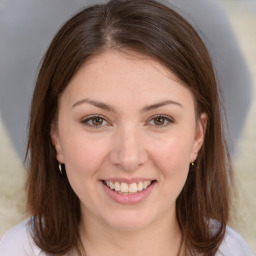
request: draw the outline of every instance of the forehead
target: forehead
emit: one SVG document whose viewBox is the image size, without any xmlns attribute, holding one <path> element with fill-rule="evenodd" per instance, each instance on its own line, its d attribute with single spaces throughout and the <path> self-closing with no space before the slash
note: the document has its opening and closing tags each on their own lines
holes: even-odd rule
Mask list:
<svg viewBox="0 0 256 256">
<path fill-rule="evenodd" d="M 172 73 L 165 67 L 151 57 L 141 54 L 133 52 L 106 51 L 92 57 L 81 66 L 81 67 L 73 77 L 66 89 L 66 91 L 71 99 L 84 96 L 90 96 L 108 100 L 109 99 L 117 101 L 117 97 L 123 101 L 127 100 L 129 95 L 133 95 L 133 100 L 135 101 L 152 100 L 152 97 L 158 99 L 165 98 L 169 96 L 181 98 L 185 95 L 185 98 L 193 96 L 187 87 Z"/>
<path fill-rule="evenodd" d="M 175 77 L 167 68 L 154 58 L 150 56 L 149 56 L 135 51 L 124 49 L 120 50 L 105 50 L 91 56 L 91 57 L 82 65 L 88 69 L 89 66 L 94 64 L 101 65 L 107 68 L 107 64 L 116 65 L 114 64 L 118 65 L 120 69 L 124 67 L 123 71 L 127 70 L 127 72 L 129 72 L 130 68 L 136 64 L 136 68 L 140 67 L 144 70 L 148 68 L 152 68 L 159 72 L 160 72 L 164 75 L 168 76 L 168 75 L 173 78 Z M 126 65 L 120 67 L 119 64 L 124 64 Z"/>
</svg>

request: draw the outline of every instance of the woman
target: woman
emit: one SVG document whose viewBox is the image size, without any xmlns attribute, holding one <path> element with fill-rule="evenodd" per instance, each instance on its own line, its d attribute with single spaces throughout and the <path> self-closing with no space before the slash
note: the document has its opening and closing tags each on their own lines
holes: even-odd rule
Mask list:
<svg viewBox="0 0 256 256">
<path fill-rule="evenodd" d="M 227 226 L 229 214 L 229 190 L 232 173 L 228 151 L 223 133 L 218 90 L 211 61 L 205 46 L 191 25 L 175 12 L 161 4 L 151 0 L 113 0 L 105 4 L 84 9 L 68 21 L 55 36 L 43 60 L 35 88 L 31 109 L 28 148 L 29 172 L 27 185 L 28 197 L 28 210 L 33 217 L 10 230 L 2 240 L 0 247 L 2 255 L 142 255 L 253 255 L 244 240 L 234 231 Z"/>
</svg>

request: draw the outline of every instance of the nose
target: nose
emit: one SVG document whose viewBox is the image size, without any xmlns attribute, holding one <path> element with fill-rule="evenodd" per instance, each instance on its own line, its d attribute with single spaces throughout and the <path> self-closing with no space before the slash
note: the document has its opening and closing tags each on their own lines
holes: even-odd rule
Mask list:
<svg viewBox="0 0 256 256">
<path fill-rule="evenodd" d="M 145 163 L 148 159 L 148 155 L 145 146 L 143 142 L 143 137 L 135 127 L 123 127 L 117 131 L 113 137 L 112 149 L 110 153 L 110 157 L 112 164 L 116 165 L 121 169 L 125 171 L 132 171 L 137 169 Z"/>
</svg>

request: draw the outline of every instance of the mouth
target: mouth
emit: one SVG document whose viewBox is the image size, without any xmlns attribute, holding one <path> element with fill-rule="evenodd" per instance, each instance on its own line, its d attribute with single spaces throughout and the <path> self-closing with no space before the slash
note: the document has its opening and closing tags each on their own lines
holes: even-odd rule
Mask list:
<svg viewBox="0 0 256 256">
<path fill-rule="evenodd" d="M 156 180 L 147 180 L 130 183 L 122 182 L 107 180 L 102 180 L 103 184 L 110 189 L 115 192 L 119 194 L 128 195 L 133 195 L 144 192 L 146 190 L 155 183 L 156 183 Z"/>
</svg>

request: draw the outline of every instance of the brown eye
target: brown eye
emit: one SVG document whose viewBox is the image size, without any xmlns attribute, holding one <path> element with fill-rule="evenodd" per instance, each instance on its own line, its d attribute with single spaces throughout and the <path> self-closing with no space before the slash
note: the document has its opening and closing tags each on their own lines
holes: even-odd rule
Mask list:
<svg viewBox="0 0 256 256">
<path fill-rule="evenodd" d="M 154 124 L 157 125 L 164 125 L 166 120 L 165 119 L 164 117 L 158 117 L 154 118 Z"/>
<path fill-rule="evenodd" d="M 103 117 L 99 116 L 90 116 L 92 117 L 87 118 L 83 120 L 82 119 L 82 124 L 83 124 L 90 127 L 97 128 L 103 126 L 107 124 L 107 122 Z"/>
<path fill-rule="evenodd" d="M 92 124 L 96 126 L 101 125 L 102 125 L 103 121 L 103 118 L 99 117 L 95 117 L 93 118 L 92 119 Z"/>
<path fill-rule="evenodd" d="M 166 116 L 158 115 L 156 116 L 150 120 L 149 124 L 155 126 L 159 126 L 161 127 L 169 125 L 171 123 L 173 123 L 173 120 L 170 118 Z"/>
</svg>

